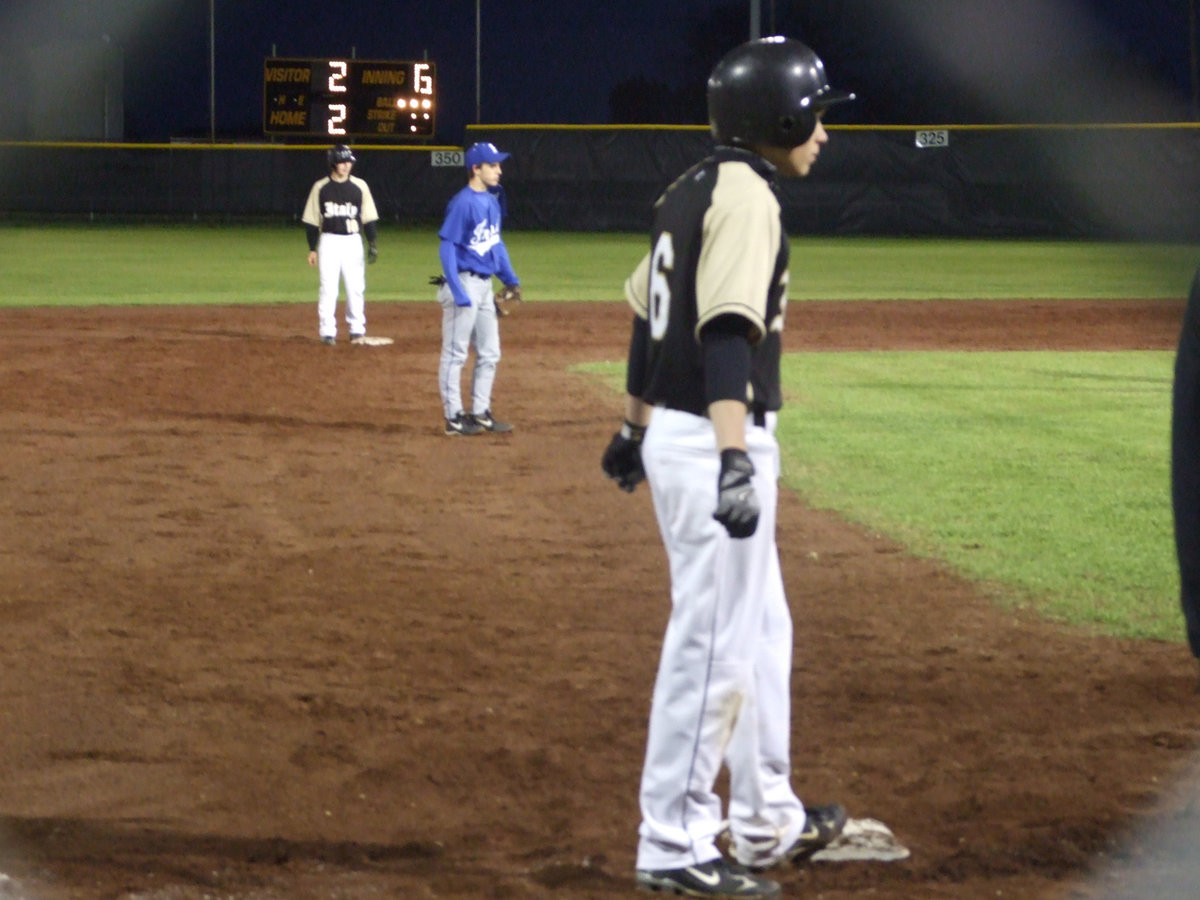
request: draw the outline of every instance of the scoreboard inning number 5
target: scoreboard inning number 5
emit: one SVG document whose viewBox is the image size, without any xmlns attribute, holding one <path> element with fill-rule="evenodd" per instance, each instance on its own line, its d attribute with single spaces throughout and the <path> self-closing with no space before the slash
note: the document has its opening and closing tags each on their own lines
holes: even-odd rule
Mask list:
<svg viewBox="0 0 1200 900">
<path fill-rule="evenodd" d="M 346 59 L 295 59 L 267 58 L 264 65 L 263 128 L 267 134 L 321 135 L 333 139 L 355 136 L 406 138 L 433 137 L 436 107 L 435 67 L 432 63 Z"/>
</svg>

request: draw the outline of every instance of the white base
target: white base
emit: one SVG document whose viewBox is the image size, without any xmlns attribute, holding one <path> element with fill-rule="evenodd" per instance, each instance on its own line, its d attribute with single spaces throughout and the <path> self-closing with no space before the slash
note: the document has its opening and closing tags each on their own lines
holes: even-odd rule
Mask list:
<svg viewBox="0 0 1200 900">
<path fill-rule="evenodd" d="M 896 861 L 906 859 L 911 855 L 909 850 L 897 841 L 892 831 L 882 822 L 872 819 L 851 819 L 847 822 L 842 834 L 827 846 L 810 857 L 811 861 Z"/>
</svg>

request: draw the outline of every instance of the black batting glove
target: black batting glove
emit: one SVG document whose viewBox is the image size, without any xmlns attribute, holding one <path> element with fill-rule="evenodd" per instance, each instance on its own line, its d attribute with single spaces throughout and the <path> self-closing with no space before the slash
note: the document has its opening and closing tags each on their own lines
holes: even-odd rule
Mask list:
<svg viewBox="0 0 1200 900">
<path fill-rule="evenodd" d="M 724 526 L 731 537 L 737 539 L 752 536 L 757 526 L 760 510 L 758 500 L 751 479 L 756 471 L 746 452 L 740 449 L 730 448 L 721 451 L 721 467 L 718 483 L 718 506 L 712 517 Z"/>
<path fill-rule="evenodd" d="M 375 243 L 370 243 L 368 247 L 367 260 L 368 264 L 372 264 L 376 262 L 378 258 L 378 250 Z"/>
<path fill-rule="evenodd" d="M 646 478 L 641 458 L 640 450 L 646 427 L 625 421 L 620 431 L 614 434 L 603 455 L 601 465 L 606 476 L 615 481 L 624 492 L 631 492 Z"/>
</svg>

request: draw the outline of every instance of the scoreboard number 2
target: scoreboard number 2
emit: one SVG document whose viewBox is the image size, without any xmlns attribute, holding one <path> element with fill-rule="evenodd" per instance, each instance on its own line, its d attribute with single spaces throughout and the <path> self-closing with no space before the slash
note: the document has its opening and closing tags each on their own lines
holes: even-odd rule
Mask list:
<svg viewBox="0 0 1200 900">
<path fill-rule="evenodd" d="M 328 65 L 331 71 L 328 80 L 328 90 L 332 93 L 342 93 L 347 91 L 347 87 L 344 83 L 347 73 L 348 65 L 345 61 L 331 60 Z"/>
<path fill-rule="evenodd" d="M 343 104 L 328 104 L 327 107 L 329 115 L 327 119 L 327 126 L 326 131 L 329 135 L 338 136 L 345 135 L 346 131 L 343 125 L 347 118 L 347 107 Z"/>
</svg>

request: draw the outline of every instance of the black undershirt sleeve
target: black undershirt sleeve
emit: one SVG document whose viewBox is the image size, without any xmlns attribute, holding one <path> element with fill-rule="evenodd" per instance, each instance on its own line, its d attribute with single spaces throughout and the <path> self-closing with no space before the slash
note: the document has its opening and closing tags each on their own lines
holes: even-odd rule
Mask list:
<svg viewBox="0 0 1200 900">
<path fill-rule="evenodd" d="M 635 315 L 631 331 L 627 366 L 626 389 L 631 396 L 641 397 L 645 387 L 649 334 L 648 321 Z"/>
<path fill-rule="evenodd" d="M 318 226 L 305 223 L 308 244 L 310 251 L 316 251 L 318 246 L 320 231 Z"/>
<path fill-rule="evenodd" d="M 377 241 L 377 224 L 374 220 L 363 225 L 363 231 L 367 239 L 368 243 L 373 244 Z"/>
<path fill-rule="evenodd" d="M 752 326 L 749 321 L 739 316 L 725 315 L 716 318 L 702 327 L 700 334 L 705 384 L 705 402 L 710 405 L 719 400 L 747 401 L 747 386 L 751 375 L 752 361 L 749 337 Z"/>
</svg>

